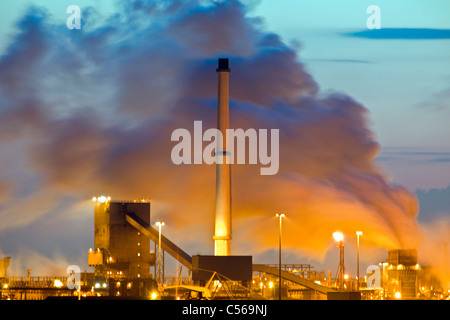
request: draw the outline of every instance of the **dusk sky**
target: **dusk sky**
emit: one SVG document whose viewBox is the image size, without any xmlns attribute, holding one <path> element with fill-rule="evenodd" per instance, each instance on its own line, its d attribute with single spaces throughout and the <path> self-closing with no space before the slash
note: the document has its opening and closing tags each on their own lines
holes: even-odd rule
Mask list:
<svg viewBox="0 0 450 320">
<path fill-rule="evenodd" d="M 385 248 L 416 246 L 424 264 L 434 258 L 431 248 L 450 242 L 450 4 L 448 0 L 362 0 L 159 1 L 17 0 L 1 5 L 0 21 L 0 257 L 12 256 L 9 275 L 24 275 L 29 267 L 34 275 L 63 274 L 70 263 L 87 268 L 87 250 L 93 246 L 93 196 L 104 194 L 116 199 L 148 198 L 152 200 L 152 221 L 165 220 L 167 236 L 190 254 L 211 254 L 215 172 L 213 166 L 174 166 L 170 158 L 170 132 L 179 126 L 192 130 L 193 120 L 201 120 L 213 127 L 216 114 L 216 66 L 218 57 L 230 57 L 231 125 L 240 128 L 280 128 L 280 172 L 274 177 L 260 177 L 257 170 L 237 167 L 233 174 L 233 247 L 237 254 L 253 254 L 257 263 L 276 263 L 277 254 L 275 213 L 280 209 L 286 213 L 286 263 L 310 263 L 319 270 L 336 270 L 338 254 L 330 235 L 336 227 L 348 234 L 348 269 L 354 273 L 354 230 L 365 227 L 361 257 L 364 268 L 385 258 Z M 66 28 L 67 6 L 74 4 L 81 8 L 82 25 L 80 30 Z M 377 5 L 381 11 L 381 29 L 369 30 L 366 25 L 369 5 Z"/>
</svg>

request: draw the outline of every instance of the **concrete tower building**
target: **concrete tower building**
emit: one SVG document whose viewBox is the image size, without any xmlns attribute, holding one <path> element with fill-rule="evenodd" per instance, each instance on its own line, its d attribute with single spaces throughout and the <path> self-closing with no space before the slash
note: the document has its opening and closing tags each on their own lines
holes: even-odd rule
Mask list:
<svg viewBox="0 0 450 320">
<path fill-rule="evenodd" d="M 155 264 L 155 255 L 150 253 L 150 239 L 130 224 L 127 220 L 127 215 L 134 215 L 146 223 L 150 224 L 150 202 L 113 201 L 105 197 L 100 197 L 95 201 L 94 218 L 95 229 L 94 242 L 94 249 L 89 253 L 88 260 L 88 264 L 95 267 L 95 273 L 98 275 L 108 275 L 108 278 L 120 277 L 133 278 L 147 278 L 151 276 L 149 268 Z"/>
<path fill-rule="evenodd" d="M 231 226 L 231 188 L 230 159 L 231 155 L 227 149 L 227 130 L 229 127 L 229 74 L 230 70 L 228 64 L 228 59 L 221 59 L 219 61 L 217 70 L 218 76 L 218 112 L 217 125 L 223 136 L 223 146 L 222 141 L 218 141 L 218 145 L 216 153 L 216 196 L 215 219 L 215 233 L 213 238 L 215 243 L 214 251 L 216 256 L 230 256 Z"/>
</svg>

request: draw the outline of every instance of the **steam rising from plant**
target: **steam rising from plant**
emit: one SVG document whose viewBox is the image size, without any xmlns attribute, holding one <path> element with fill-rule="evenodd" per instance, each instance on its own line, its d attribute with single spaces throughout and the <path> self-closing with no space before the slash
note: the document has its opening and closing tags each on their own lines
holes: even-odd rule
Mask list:
<svg viewBox="0 0 450 320">
<path fill-rule="evenodd" d="M 205 129 L 215 127 L 216 115 L 216 63 L 219 56 L 230 57 L 231 128 L 280 129 L 280 167 L 277 176 L 260 176 L 259 166 L 235 165 L 232 170 L 232 192 L 233 235 L 252 247 L 252 252 L 245 252 L 236 241 L 231 243 L 233 254 L 253 254 L 273 247 L 277 236 L 271 220 L 277 211 L 287 215 L 283 238 L 285 247 L 321 258 L 329 248 L 332 233 L 338 229 L 353 238 L 357 229 L 364 231 L 364 241 L 367 246 L 395 248 L 417 247 L 423 238 L 416 221 L 418 210 L 417 198 L 404 188 L 391 185 L 375 162 L 380 147 L 370 129 L 367 108 L 343 93 L 322 93 L 295 50 L 282 41 L 278 35 L 264 31 L 260 20 L 246 17 L 247 8 L 237 0 L 220 2 L 176 1 L 164 1 L 123 1 L 117 15 L 101 21 L 94 9 L 83 10 L 84 24 L 79 32 L 48 23 L 48 14 L 40 8 L 31 8 L 18 24 L 20 30 L 0 60 L 0 123 L 2 148 L 22 157 L 17 163 L 10 161 L 2 168 L 21 175 L 14 183 L 4 170 L 0 179 L 2 229 L 24 226 L 38 219 L 43 219 L 71 195 L 70 203 L 104 193 L 117 199 L 152 198 L 152 216 L 162 216 L 176 231 L 174 242 L 197 248 L 204 254 L 212 252 L 215 173 L 213 166 L 201 165 L 175 166 L 171 160 L 171 132 L 177 128 L 190 128 L 195 120 L 201 120 Z M 37 205 L 34 200 L 43 193 L 44 197 Z"/>
</svg>

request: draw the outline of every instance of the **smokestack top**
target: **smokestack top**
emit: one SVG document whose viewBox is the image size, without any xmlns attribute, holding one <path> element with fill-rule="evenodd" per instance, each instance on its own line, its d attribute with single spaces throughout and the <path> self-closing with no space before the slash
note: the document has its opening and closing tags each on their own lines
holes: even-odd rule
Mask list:
<svg viewBox="0 0 450 320">
<path fill-rule="evenodd" d="M 229 65 L 229 59 L 227 58 L 219 58 L 218 61 L 218 68 L 215 70 L 218 72 L 230 72 Z"/>
</svg>

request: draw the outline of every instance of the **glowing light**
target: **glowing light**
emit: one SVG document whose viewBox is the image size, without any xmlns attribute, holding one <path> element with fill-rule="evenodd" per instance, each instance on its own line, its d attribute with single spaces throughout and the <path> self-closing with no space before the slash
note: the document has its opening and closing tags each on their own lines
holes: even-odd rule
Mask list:
<svg viewBox="0 0 450 320">
<path fill-rule="evenodd" d="M 95 283 L 95 288 L 100 288 L 100 283 Z"/>
<path fill-rule="evenodd" d="M 225 227 L 222 225 L 218 223 L 217 222 L 215 234 L 218 237 L 224 236 L 226 234 Z"/>
<path fill-rule="evenodd" d="M 283 214 L 278 214 L 277 212 L 276 217 L 281 217 L 282 218 L 286 216 Z"/>
<path fill-rule="evenodd" d="M 217 288 L 221 288 L 222 286 L 221 282 L 219 280 L 215 280 L 214 282 L 214 286 L 217 290 Z"/>
<path fill-rule="evenodd" d="M 344 277 L 345 280 L 348 280 L 349 277 L 348 274 L 345 274 Z"/>
<path fill-rule="evenodd" d="M 361 234 L 362 236 L 362 231 L 356 231 L 356 234 L 360 236 Z"/>
<path fill-rule="evenodd" d="M 403 270 L 404 268 L 405 267 L 401 264 L 400 263 L 397 267 L 397 270 Z"/>
<path fill-rule="evenodd" d="M 273 284 L 274 286 L 273 282 L 269 282 L 269 288 L 273 288 Z"/>
<path fill-rule="evenodd" d="M 105 196 L 101 196 L 98 198 L 98 202 L 101 203 L 105 203 L 107 199 Z"/>
<path fill-rule="evenodd" d="M 159 226 L 163 226 L 166 224 L 163 222 L 156 222 L 156 225 Z"/>
<path fill-rule="evenodd" d="M 334 240 L 338 242 L 343 241 L 344 237 L 342 233 L 338 231 L 337 231 L 333 233 L 333 238 L 336 239 Z"/>
<path fill-rule="evenodd" d="M 62 287 L 63 285 L 63 284 L 59 279 L 55 279 L 54 282 L 54 286 L 58 288 Z"/>
<path fill-rule="evenodd" d="M 394 296 L 396 300 L 397 299 L 401 299 L 401 293 L 400 292 L 396 292 Z"/>
<path fill-rule="evenodd" d="M 97 201 L 97 199 L 98 198 L 94 197 L 93 196 L 92 201 L 96 202 L 94 201 Z"/>
<path fill-rule="evenodd" d="M 158 295 L 157 294 L 156 292 L 152 292 L 151 295 L 151 299 L 154 300 L 156 299 Z"/>
</svg>

